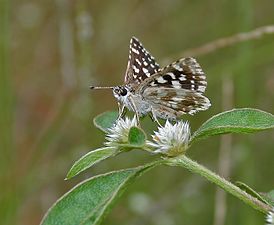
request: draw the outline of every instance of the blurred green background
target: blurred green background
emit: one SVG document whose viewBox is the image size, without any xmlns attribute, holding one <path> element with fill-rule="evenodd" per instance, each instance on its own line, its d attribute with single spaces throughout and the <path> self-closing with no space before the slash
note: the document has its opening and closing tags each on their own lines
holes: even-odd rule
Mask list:
<svg viewBox="0 0 274 225">
<path fill-rule="evenodd" d="M 140 165 L 153 159 L 146 153 L 138 151 L 129 152 L 103 162 L 72 180 L 64 181 L 64 177 L 74 161 L 87 152 L 101 146 L 104 141 L 104 135 L 92 125 L 92 118 L 103 111 L 117 109 L 117 104 L 110 91 L 89 91 L 89 85 L 113 85 L 122 84 L 128 56 L 129 39 L 134 35 L 138 38 L 162 66 L 185 55 L 186 50 L 198 59 L 207 75 L 208 85 L 206 94 L 211 100 L 212 106 L 208 111 L 184 118 L 189 120 L 193 131 L 214 114 L 235 107 L 255 107 L 273 113 L 274 93 L 274 34 L 262 35 L 257 39 L 243 42 L 209 52 L 194 52 L 190 50 L 221 38 L 243 32 L 247 32 L 262 26 L 274 24 L 274 1 L 221 0 L 196 1 L 190 0 L 153 1 L 127 0 L 109 1 L 60 0 L 50 1 L 2 0 L 0 7 L 1 46 L 0 53 L 0 118 L 1 122 L 0 189 L 0 212 L 1 224 L 31 225 L 38 224 L 46 211 L 59 197 L 85 178 L 110 171 Z M 158 225 L 210 224 L 221 225 L 243 224 L 249 225 L 264 224 L 264 216 L 231 196 L 224 197 L 219 191 L 216 196 L 216 187 L 200 177 L 180 168 L 161 167 L 151 171 L 130 187 L 107 217 L 103 224 Z M 196 144 L 189 150 L 188 155 L 209 168 L 226 176 L 233 181 L 242 181 L 258 191 L 267 192 L 274 188 L 273 174 L 274 170 L 274 131 L 269 131 L 250 135 L 237 135 L 212 138 Z M 142 123 L 144 128 L 151 130 L 157 126 L 147 118 Z"/>
</svg>

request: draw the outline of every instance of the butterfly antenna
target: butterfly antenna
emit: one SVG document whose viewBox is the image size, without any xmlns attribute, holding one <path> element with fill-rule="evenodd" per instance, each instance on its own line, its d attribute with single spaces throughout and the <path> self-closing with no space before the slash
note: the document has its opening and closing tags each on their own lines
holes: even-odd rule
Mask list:
<svg viewBox="0 0 274 225">
<path fill-rule="evenodd" d="M 94 86 L 90 86 L 90 89 L 113 89 L 113 87 L 100 87 Z"/>
</svg>

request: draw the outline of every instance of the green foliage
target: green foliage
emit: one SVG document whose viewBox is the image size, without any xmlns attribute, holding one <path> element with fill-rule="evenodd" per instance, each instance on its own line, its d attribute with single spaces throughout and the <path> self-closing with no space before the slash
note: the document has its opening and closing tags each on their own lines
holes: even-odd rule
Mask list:
<svg viewBox="0 0 274 225">
<path fill-rule="evenodd" d="M 107 111 L 109 112 L 105 112 L 101 114 L 100 114 L 94 118 L 93 123 L 94 121 L 95 126 L 104 132 L 107 132 L 107 129 L 113 126 L 114 123 L 118 117 L 118 113 L 114 111 Z"/>
<path fill-rule="evenodd" d="M 75 162 L 69 171 L 65 179 L 69 179 L 75 176 L 94 165 L 101 161 L 110 157 L 112 157 L 122 152 L 122 150 L 129 150 L 135 148 L 142 148 L 144 145 L 146 140 L 146 136 L 143 130 L 137 127 L 131 127 L 128 136 L 128 144 L 124 145 L 118 145 L 115 147 L 105 147 L 94 150 L 89 152 L 83 156 L 77 161 Z M 101 127 L 104 122 L 101 124 L 102 120 L 98 120 L 96 125 Z M 109 115 L 106 114 L 102 117 L 104 117 L 104 121 L 108 120 L 105 118 Z"/>
<path fill-rule="evenodd" d="M 119 197 L 126 186 L 134 182 L 142 174 L 152 168 L 161 163 L 161 161 L 155 161 L 155 162 L 142 166 L 113 172 L 91 178 L 78 185 L 58 200 L 49 210 L 40 225 L 67 224 L 65 225 L 85 224 L 94 225 L 99 223 L 110 209 L 114 202 Z"/>
<path fill-rule="evenodd" d="M 77 161 L 75 162 L 69 171 L 66 177 L 66 179 L 69 179 L 75 176 L 88 168 L 101 161 L 105 159 L 115 155 L 118 153 L 116 148 L 112 147 L 105 147 L 103 148 L 97 149 L 93 151 L 91 151 L 83 156 Z"/>
<path fill-rule="evenodd" d="M 131 127 L 129 133 L 128 137 L 128 141 L 130 145 L 138 147 L 142 147 L 145 143 L 146 139 L 146 135 L 143 130 L 137 127 Z"/>
<path fill-rule="evenodd" d="M 264 195 L 265 199 L 267 199 L 268 203 L 270 203 L 274 208 L 274 190 L 273 190 L 265 194 Z"/>
<path fill-rule="evenodd" d="M 215 135 L 230 133 L 250 133 L 264 130 L 274 128 L 274 117 L 272 114 L 256 109 L 246 108 L 241 109 L 235 109 L 218 114 L 214 116 L 205 122 L 193 135 L 191 141 L 192 142 L 209 137 Z"/>
<path fill-rule="evenodd" d="M 194 173 L 199 174 L 255 209 L 265 213 L 270 210 L 270 206 L 273 202 L 273 193 L 263 196 L 258 193 L 247 185 L 240 182 L 237 183 L 238 187 L 202 166 L 184 155 L 180 155 L 173 158 L 169 157 L 135 168 L 127 169 L 97 176 L 85 181 L 77 186 L 58 200 L 47 213 L 41 225 L 64 224 L 99 224 L 114 203 L 118 196 L 126 189 L 127 185 L 132 183 L 138 177 L 148 170 L 158 165 L 163 164 L 170 166 L 180 166 L 185 168 Z M 228 133 L 249 133 L 274 128 L 274 117 L 272 114 L 255 109 L 236 109 L 218 114 L 214 116 L 207 121 L 196 131 L 192 137 L 191 142 L 212 136 Z M 71 178 L 95 164 L 109 157 L 115 156 L 119 153 L 136 148 L 148 151 L 154 151 L 146 145 L 146 135 L 144 131 L 138 127 L 133 126 L 123 132 L 128 132 L 128 143 L 113 143 L 114 147 L 106 147 L 95 150 L 88 153 L 79 159 L 72 167 L 68 173 L 67 179 Z M 94 119 L 94 122 L 97 127 L 105 132 L 113 125 L 117 117 L 117 112 L 107 112 L 101 114 Z M 164 156 L 162 152 L 161 156 Z"/>
<path fill-rule="evenodd" d="M 267 204 L 270 204 L 267 199 L 268 198 L 265 198 L 253 189 L 246 184 L 242 182 L 238 182 L 240 181 L 236 182 L 236 185 L 247 193 L 261 201 Z"/>
</svg>

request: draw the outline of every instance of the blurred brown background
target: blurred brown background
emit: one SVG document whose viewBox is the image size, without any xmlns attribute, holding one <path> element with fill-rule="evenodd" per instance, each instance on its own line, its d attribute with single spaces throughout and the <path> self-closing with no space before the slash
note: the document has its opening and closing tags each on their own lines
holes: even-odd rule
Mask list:
<svg viewBox="0 0 274 225">
<path fill-rule="evenodd" d="M 206 94 L 212 101 L 212 106 L 208 111 L 199 113 L 193 117 L 187 116 L 193 131 L 214 114 L 235 107 L 255 107 L 273 113 L 274 91 L 274 34 L 260 34 L 258 39 L 241 42 L 222 48 L 206 52 L 202 50 L 194 53 L 193 49 L 220 38 L 251 31 L 259 27 L 274 24 L 273 1 L 222 0 L 194 1 L 190 0 L 154 1 L 126 0 L 110 1 L 70 1 L 66 0 L 44 1 L 11 1 L 6 0 L 1 2 L 1 12 L 6 13 L 5 3 L 9 5 L 9 11 L 7 29 L 2 32 L 4 47 L 10 57 L 10 63 L 1 59 L 0 66 L 9 70 L 1 75 L 1 92 L 3 107 L 0 114 L 2 143 L 0 160 L 1 166 L 1 190 L 0 219 L 2 224 L 31 225 L 38 224 L 46 211 L 57 199 L 76 184 L 88 177 L 114 170 L 140 165 L 153 159 L 148 154 L 138 151 L 127 153 L 103 162 L 72 180 L 64 181 L 64 177 L 74 161 L 87 152 L 101 146 L 104 141 L 104 135 L 92 125 L 92 117 L 104 111 L 117 109 L 117 104 L 110 91 L 89 91 L 89 85 L 116 85 L 122 83 L 128 56 L 129 39 L 136 35 L 162 66 L 185 55 L 187 51 L 197 58 L 207 75 L 208 83 Z M 200 177 L 180 168 L 161 167 L 151 171 L 129 188 L 106 219 L 103 224 L 126 224 L 135 225 L 144 224 L 159 225 L 210 224 L 221 225 L 244 224 L 249 225 L 264 224 L 264 216 L 233 197 L 227 196 L 226 202 L 220 193 L 216 195 L 216 187 Z M 233 181 L 243 181 L 258 191 L 267 192 L 273 189 L 274 131 L 261 132 L 263 133 L 210 138 L 194 145 L 187 155 L 215 171 L 219 171 Z M 148 118 L 143 121 L 144 128 L 156 127 Z M 3 19 L 0 26 L 5 27 Z"/>
</svg>

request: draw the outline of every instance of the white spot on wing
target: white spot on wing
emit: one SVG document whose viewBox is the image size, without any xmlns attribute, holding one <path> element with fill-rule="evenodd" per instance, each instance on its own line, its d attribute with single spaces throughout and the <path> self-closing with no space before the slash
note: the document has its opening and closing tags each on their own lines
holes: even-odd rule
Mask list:
<svg viewBox="0 0 274 225">
<path fill-rule="evenodd" d="M 137 54 L 139 54 L 139 51 L 137 49 L 133 48 L 132 47 L 132 51 Z"/>
<path fill-rule="evenodd" d="M 164 84 L 165 82 L 166 84 L 166 80 L 164 79 L 163 78 L 163 77 L 158 77 L 160 78 L 157 78 L 158 83 Z"/>
<path fill-rule="evenodd" d="M 149 72 L 148 71 L 147 69 L 143 67 L 142 69 L 145 74 Z"/>
<path fill-rule="evenodd" d="M 186 79 L 186 77 L 184 76 L 182 76 L 178 79 L 181 81 L 185 81 Z"/>
<path fill-rule="evenodd" d="M 136 59 L 136 61 L 141 67 L 141 61 L 140 63 L 139 59 Z"/>
<path fill-rule="evenodd" d="M 175 80 L 173 80 L 172 83 L 172 85 L 177 86 L 175 85 L 180 85 L 180 82 Z"/>
<path fill-rule="evenodd" d="M 172 79 L 176 79 L 176 76 L 171 72 L 167 72 L 169 73 L 165 73 L 170 76 L 171 76 Z"/>
<path fill-rule="evenodd" d="M 181 102 L 182 100 L 182 98 L 176 97 L 172 97 L 172 100 L 175 102 Z"/>
<path fill-rule="evenodd" d="M 179 81 L 173 80 L 172 83 L 173 87 L 177 89 L 180 89 L 181 87 L 181 85 Z"/>
<path fill-rule="evenodd" d="M 199 81 L 199 84 L 204 85 L 206 86 L 207 84 L 207 82 L 205 81 Z"/>
<path fill-rule="evenodd" d="M 183 68 L 181 67 L 177 64 L 173 64 L 173 68 L 174 68 L 179 71 L 183 71 Z"/>
<path fill-rule="evenodd" d="M 198 111 L 195 109 L 193 109 L 189 111 L 188 114 L 192 115 L 196 113 Z"/>
<path fill-rule="evenodd" d="M 135 73 L 139 73 L 140 70 L 134 65 L 133 64 L 133 69 Z"/>
<path fill-rule="evenodd" d="M 198 74 L 203 74 L 203 72 L 201 68 L 197 68 L 195 72 Z"/>
<path fill-rule="evenodd" d="M 201 92 L 205 92 L 206 87 L 204 86 L 199 86 L 197 90 Z"/>
</svg>

